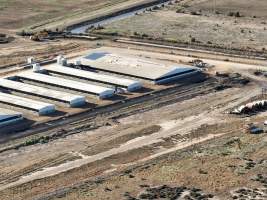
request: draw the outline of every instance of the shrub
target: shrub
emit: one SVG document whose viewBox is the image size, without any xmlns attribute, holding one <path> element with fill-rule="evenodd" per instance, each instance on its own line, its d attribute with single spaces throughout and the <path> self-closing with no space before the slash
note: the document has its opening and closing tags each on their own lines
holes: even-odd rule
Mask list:
<svg viewBox="0 0 267 200">
<path fill-rule="evenodd" d="M 149 36 L 148 35 L 144 33 L 145 34 L 142 34 L 143 39 L 144 38 Z"/>
<path fill-rule="evenodd" d="M 192 43 L 195 43 L 196 42 L 196 38 L 192 37 L 191 40 Z"/>
</svg>

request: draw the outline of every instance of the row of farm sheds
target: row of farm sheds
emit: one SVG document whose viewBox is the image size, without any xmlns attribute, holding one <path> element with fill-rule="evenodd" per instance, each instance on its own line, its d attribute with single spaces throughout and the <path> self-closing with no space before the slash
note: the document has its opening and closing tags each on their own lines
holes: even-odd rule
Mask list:
<svg viewBox="0 0 267 200">
<path fill-rule="evenodd" d="M 0 78 L 0 104 L 5 108 L 0 108 L 0 127 L 17 121 L 23 119 L 23 114 L 20 112 L 24 112 L 41 115 L 49 115 L 53 113 L 57 110 L 57 106 L 76 107 L 82 107 L 86 105 L 91 98 L 100 99 L 98 100 L 112 99 L 113 96 L 117 95 L 116 91 L 118 90 L 131 93 L 142 88 L 141 82 L 130 79 L 92 72 L 82 70 L 59 65 L 55 64 L 48 67 L 44 70 L 36 70 L 36 64 L 34 71 L 28 71 L 16 74 L 15 76 L 10 77 Z"/>
<path fill-rule="evenodd" d="M 131 65 L 123 66 L 124 61 L 114 64 L 118 67 L 113 67 L 105 62 L 103 66 L 98 63 L 93 63 L 87 64 L 84 59 L 89 58 L 86 56 L 74 64 L 67 64 L 67 61 L 61 56 L 59 56 L 56 64 L 49 65 L 44 68 L 42 68 L 32 60 L 27 61 L 32 65 L 32 70 L 22 72 L 10 77 L 0 78 L 0 104 L 8 106 L 12 111 L 0 108 L 0 125 L 22 119 L 22 113 L 13 111 L 25 111 L 42 115 L 49 115 L 53 113 L 57 110 L 57 106 L 76 107 L 82 107 L 88 103 L 90 103 L 90 99 L 94 98 L 100 100 L 109 99 L 121 93 L 132 93 L 137 91 L 143 87 L 143 80 L 149 80 L 157 84 L 156 81 L 164 81 L 164 77 L 169 80 L 187 73 L 191 73 L 194 69 L 188 68 L 162 69 L 159 67 L 154 70 L 147 66 L 150 63 L 142 63 L 141 69 Z"/>
</svg>

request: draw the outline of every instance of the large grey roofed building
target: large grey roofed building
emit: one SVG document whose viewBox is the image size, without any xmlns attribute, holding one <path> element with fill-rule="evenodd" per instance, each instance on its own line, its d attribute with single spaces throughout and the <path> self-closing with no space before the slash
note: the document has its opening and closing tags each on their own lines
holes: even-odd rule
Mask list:
<svg viewBox="0 0 267 200">
<path fill-rule="evenodd" d="M 90 66 L 90 68 L 104 71 L 109 72 L 116 73 L 149 80 L 154 82 L 158 84 L 167 82 L 174 79 L 197 71 L 197 69 L 193 67 L 189 66 L 168 66 L 164 64 L 160 63 L 153 62 L 149 60 L 132 57 L 130 57 L 123 55 L 119 55 L 107 52 L 100 51 L 98 52 L 94 52 L 82 58 L 81 59 L 81 63 L 86 66 Z"/>
</svg>

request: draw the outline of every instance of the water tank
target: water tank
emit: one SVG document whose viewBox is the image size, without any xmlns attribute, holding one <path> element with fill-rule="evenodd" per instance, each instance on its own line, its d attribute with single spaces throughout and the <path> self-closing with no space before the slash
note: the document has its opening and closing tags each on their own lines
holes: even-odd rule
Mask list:
<svg viewBox="0 0 267 200">
<path fill-rule="evenodd" d="M 58 56 L 57 57 L 57 64 L 63 66 L 67 66 L 67 59 L 63 57 L 65 56 L 60 55 Z"/>
<path fill-rule="evenodd" d="M 33 57 L 29 57 L 28 59 L 27 57 L 27 63 L 29 64 L 33 64 L 34 62 L 34 58 Z"/>
<path fill-rule="evenodd" d="M 41 67 L 39 63 L 35 63 L 34 65 L 33 63 L 33 72 L 39 72 L 41 69 Z"/>
<path fill-rule="evenodd" d="M 62 58 L 61 61 L 61 65 L 63 66 L 67 66 L 67 59 L 66 58 Z"/>
<path fill-rule="evenodd" d="M 57 58 L 57 64 L 61 65 L 62 63 L 62 59 L 65 58 L 61 55 L 58 55 Z"/>
</svg>

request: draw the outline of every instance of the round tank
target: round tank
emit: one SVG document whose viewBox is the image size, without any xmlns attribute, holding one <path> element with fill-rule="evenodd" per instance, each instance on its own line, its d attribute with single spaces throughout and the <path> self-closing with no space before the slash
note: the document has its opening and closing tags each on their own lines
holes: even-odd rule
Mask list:
<svg viewBox="0 0 267 200">
<path fill-rule="evenodd" d="M 29 64 L 33 64 L 34 62 L 34 58 L 33 57 L 29 57 L 28 59 L 27 57 L 27 63 Z"/>
<path fill-rule="evenodd" d="M 37 72 L 41 70 L 41 67 L 39 63 L 35 63 L 34 65 L 33 63 L 33 72 Z"/>
</svg>

